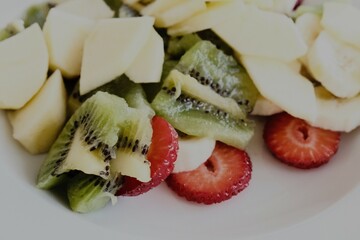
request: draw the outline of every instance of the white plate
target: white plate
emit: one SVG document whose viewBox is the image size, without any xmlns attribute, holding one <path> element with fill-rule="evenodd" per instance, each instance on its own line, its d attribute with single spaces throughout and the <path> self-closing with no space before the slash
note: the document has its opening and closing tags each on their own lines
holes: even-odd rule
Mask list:
<svg viewBox="0 0 360 240">
<path fill-rule="evenodd" d="M 151 192 L 135 198 L 119 198 L 117 206 L 109 206 L 97 212 L 85 215 L 77 214 L 70 211 L 64 201 L 48 192 L 37 189 L 34 184 L 37 171 L 44 157 L 29 156 L 11 137 L 10 127 L 2 111 L 0 117 L 0 167 L 0 189 L 2 190 L 0 206 L 0 239 L 18 239 L 27 237 L 31 239 L 61 239 L 68 238 L 95 239 L 109 237 L 123 239 L 208 239 L 301 239 L 305 236 L 311 239 L 360 239 L 360 231 L 356 224 L 360 218 L 360 204 L 360 190 L 358 186 L 360 181 L 359 164 L 360 128 L 350 134 L 343 134 L 340 150 L 330 163 L 318 169 L 304 171 L 285 166 L 272 158 L 264 147 L 261 136 L 262 122 L 258 124 L 257 133 L 248 149 L 253 163 L 253 176 L 249 187 L 230 200 L 218 205 L 206 206 L 190 203 L 178 197 L 164 184 Z M 32 0 L 0 0 L 0 26 L 18 16 L 27 5 L 40 1 Z M 344 236 L 351 233 L 350 238 Z"/>
</svg>

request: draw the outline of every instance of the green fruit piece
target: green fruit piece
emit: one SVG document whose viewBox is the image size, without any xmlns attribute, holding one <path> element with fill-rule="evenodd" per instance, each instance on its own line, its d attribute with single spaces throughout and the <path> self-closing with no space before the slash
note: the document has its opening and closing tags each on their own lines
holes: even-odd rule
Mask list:
<svg viewBox="0 0 360 240">
<path fill-rule="evenodd" d="M 157 114 L 165 118 L 176 129 L 188 135 L 211 138 L 225 143 L 238 148 L 244 149 L 252 137 L 254 132 L 254 123 L 248 120 L 234 100 L 230 98 L 225 98 L 217 94 L 205 86 L 197 82 L 195 78 L 183 74 L 176 70 L 173 70 L 165 81 L 162 89 L 157 95 L 153 101 L 152 106 Z"/>
<path fill-rule="evenodd" d="M 5 28 L 1 29 L 0 30 L 0 41 L 2 41 L 13 36 L 22 31 L 25 29 L 24 24 L 25 23 L 21 20 L 17 20 L 8 24 Z"/>
<path fill-rule="evenodd" d="M 225 54 L 209 41 L 201 41 L 196 44 L 182 56 L 176 68 L 181 72 L 189 75 L 197 79 L 199 83 L 211 89 L 223 97 L 230 97 L 236 101 L 244 112 L 244 114 L 251 112 L 254 105 L 259 94 L 252 80 L 244 68 L 231 56 Z"/>
<path fill-rule="evenodd" d="M 27 9 L 27 10 L 24 17 L 24 24 L 26 28 L 34 23 L 37 23 L 41 26 L 39 27 L 43 27 L 44 24 L 47 17 L 48 13 L 50 9 L 56 6 L 55 4 L 48 2 L 50 3 L 42 3 L 33 5 Z"/>
<path fill-rule="evenodd" d="M 178 59 L 188 50 L 194 45 L 198 42 L 202 40 L 201 39 L 197 34 L 189 34 L 179 37 L 174 37 L 170 38 L 166 52 L 172 58 Z"/>
<path fill-rule="evenodd" d="M 104 207 L 111 201 L 114 203 L 117 201 L 115 194 L 122 184 L 122 180 L 121 176 L 112 177 L 111 179 L 107 180 L 97 176 L 78 173 L 75 177 L 70 180 L 69 179 L 67 193 L 70 207 L 73 211 L 81 213 L 87 213 L 95 211 Z"/>
<path fill-rule="evenodd" d="M 104 178 L 109 178 L 110 174 L 109 170 L 110 160 L 115 157 L 114 146 L 118 140 L 118 135 L 120 130 L 119 125 L 126 119 L 128 106 L 124 100 L 116 96 L 102 92 L 98 92 L 82 104 L 80 108 L 74 113 L 67 123 L 57 139 L 52 146 L 39 171 L 37 181 L 37 187 L 44 189 L 49 189 L 62 182 L 64 173 L 74 170 L 82 171 L 88 174 L 98 175 Z"/>
</svg>

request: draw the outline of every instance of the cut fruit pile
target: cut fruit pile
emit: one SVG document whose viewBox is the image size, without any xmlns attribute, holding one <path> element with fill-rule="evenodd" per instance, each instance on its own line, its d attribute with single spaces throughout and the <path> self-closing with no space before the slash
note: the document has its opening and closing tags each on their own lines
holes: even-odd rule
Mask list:
<svg viewBox="0 0 360 240">
<path fill-rule="evenodd" d="M 101 209 L 110 202 L 115 203 L 118 196 L 138 196 L 165 182 L 174 192 L 190 201 L 205 204 L 220 203 L 235 196 L 249 185 L 252 174 L 252 163 L 246 149 L 257 129 L 253 117 L 258 114 L 266 122 L 263 133 L 263 139 L 271 154 L 282 162 L 294 167 L 304 169 L 319 167 L 330 161 L 338 150 L 341 132 L 349 132 L 360 126 L 360 30 L 354 23 L 360 22 L 360 10 L 347 3 L 329 2 L 316 6 L 305 6 L 299 0 L 247 1 L 164 0 L 140 1 L 69 0 L 58 3 L 40 3 L 29 8 L 23 19 L 12 22 L 0 31 L 0 108 L 6 111 L 13 130 L 13 137 L 31 154 L 47 153 L 37 177 L 37 187 L 42 189 L 65 188 L 71 210 L 84 213 Z"/>
</svg>

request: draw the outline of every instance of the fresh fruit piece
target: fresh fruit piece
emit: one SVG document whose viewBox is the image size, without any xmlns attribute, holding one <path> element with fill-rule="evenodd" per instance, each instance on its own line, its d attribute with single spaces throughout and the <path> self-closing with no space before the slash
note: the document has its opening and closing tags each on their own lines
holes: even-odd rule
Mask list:
<svg viewBox="0 0 360 240">
<path fill-rule="evenodd" d="M 67 94 L 60 71 L 55 71 L 45 83 L 37 94 L 22 108 L 8 113 L 9 120 L 13 128 L 13 137 L 21 143 L 30 153 L 35 154 L 44 153 L 48 151 L 63 127 L 66 119 L 66 106 Z"/>
<path fill-rule="evenodd" d="M 245 2 L 249 4 L 253 4 L 261 9 L 269 11 L 278 12 L 284 14 L 290 15 L 294 9 L 295 8 L 296 8 L 298 4 L 300 4 L 298 0 L 245 0 Z"/>
<path fill-rule="evenodd" d="M 227 200 L 236 195 L 247 187 L 251 178 L 252 166 L 249 156 L 246 152 L 229 146 L 219 142 L 218 141 L 210 158 L 198 168 L 192 171 L 171 174 L 166 181 L 169 187 L 173 190 L 180 196 L 184 197 L 188 200 L 200 203 L 209 204 L 219 203 L 223 201 Z"/>
<path fill-rule="evenodd" d="M 168 28 L 167 33 L 172 36 L 184 35 L 212 28 L 214 26 L 231 11 L 237 8 L 243 2 L 237 1 L 221 1 L 217 2 L 212 2 L 207 4 L 206 9 L 202 10 L 190 17 Z"/>
<path fill-rule="evenodd" d="M 351 98 L 358 94 L 360 90 L 360 50 L 350 45 L 344 43 L 338 40 L 330 34 L 325 31 L 322 31 L 310 49 L 307 55 L 308 68 L 313 76 L 318 81 L 328 90 L 337 97 L 346 98 Z"/>
<path fill-rule="evenodd" d="M 189 75 L 185 75 L 176 70 L 172 70 L 164 83 L 163 87 L 151 104 L 156 113 L 164 118 L 176 129 L 186 134 L 193 136 L 206 137 L 221 141 L 239 148 L 243 148 L 247 145 L 253 134 L 254 128 L 253 122 L 248 120 L 242 111 L 240 111 L 236 103 L 232 104 L 233 99 L 221 97 L 209 88 L 202 85 Z"/>
<path fill-rule="evenodd" d="M 288 17 L 283 14 L 261 10 L 255 7 L 249 6 L 246 7 L 238 8 L 238 11 L 233 11 L 234 13 L 230 14 L 211 29 L 217 34 L 237 52 L 243 55 L 249 55 L 266 57 L 289 62 L 297 59 L 305 54 L 307 50 L 307 48 L 293 21 Z"/>
<path fill-rule="evenodd" d="M 16 20 L 8 24 L 5 28 L 0 30 L 0 41 L 2 41 L 13 36 L 22 31 L 25 29 L 23 20 Z"/>
<path fill-rule="evenodd" d="M 105 180 L 100 177 L 96 176 L 78 173 L 68 182 L 67 194 L 70 206 L 73 211 L 81 213 L 87 213 L 95 211 L 100 209 L 104 207 L 111 201 L 114 205 L 117 200 L 116 196 L 114 195 L 121 185 L 122 184 L 122 180 L 121 176 L 115 176 L 108 180 Z"/>
<path fill-rule="evenodd" d="M 178 154 L 173 173 L 176 173 L 186 171 L 191 171 L 197 168 L 207 160 L 211 155 L 215 147 L 216 141 L 212 139 L 187 136 L 179 138 L 179 149 Z"/>
<path fill-rule="evenodd" d="M 97 19 L 112 18 L 114 15 L 114 11 L 110 9 L 108 5 L 106 4 L 104 0 L 71 0 L 60 3 L 55 8 L 76 15 L 83 17 L 86 17 L 92 19 Z"/>
<path fill-rule="evenodd" d="M 294 71 L 288 64 L 272 59 L 251 56 L 242 56 L 241 60 L 262 96 L 269 100 L 282 109 L 296 117 L 310 121 L 313 121 L 316 117 L 317 112 L 314 88 L 311 82 L 300 74 Z"/>
<path fill-rule="evenodd" d="M 161 78 L 162 70 L 164 59 L 165 54 L 164 49 L 164 44 L 163 40 L 159 34 L 157 33 L 155 29 L 152 29 L 149 38 L 147 42 L 140 52 L 136 57 L 134 61 L 130 66 L 125 72 L 129 79 L 136 83 L 146 83 L 159 82 Z"/>
<path fill-rule="evenodd" d="M 360 48 L 360 30 L 354 23 L 360 22 L 360 10 L 352 4 L 347 3 L 333 2 L 325 2 L 323 6 L 324 10 L 323 11 L 323 16 L 321 22 L 324 29 L 330 32 L 336 37 L 341 40 L 358 48 Z"/>
<path fill-rule="evenodd" d="M 352 98 L 348 98 L 344 99 L 340 98 L 337 98 L 321 86 L 315 88 L 318 113 L 316 119 L 310 123 L 313 126 L 319 127 L 333 131 L 350 132 L 359 126 L 360 126 L 360 112 L 355 110 L 360 106 L 360 94 Z"/>
<path fill-rule="evenodd" d="M 185 74 L 188 74 L 197 80 L 202 85 L 221 96 L 225 98 L 231 98 L 235 100 L 242 111 L 244 116 L 251 111 L 258 95 L 258 92 L 247 72 L 233 57 L 225 54 L 209 41 L 200 41 L 187 51 L 181 58 L 176 68 L 181 72 Z"/>
<path fill-rule="evenodd" d="M 0 108 L 5 109 L 18 109 L 24 106 L 39 90 L 47 78 L 48 64 L 48 52 L 42 31 L 37 23 L 12 37 L 0 42 Z"/>
<path fill-rule="evenodd" d="M 141 182 L 134 178 L 130 177 L 124 177 L 124 184 L 119 190 L 116 195 L 131 196 L 136 196 L 146 192 L 157 186 L 165 180 L 172 171 L 174 167 L 174 163 L 177 158 L 178 144 L 178 137 L 177 133 L 173 127 L 165 120 L 161 117 L 155 116 L 152 120 L 152 124 L 153 132 L 151 144 L 149 150 L 147 154 L 147 158 L 151 164 L 151 180 L 148 182 Z"/>
<path fill-rule="evenodd" d="M 140 11 L 141 14 L 144 15 L 150 16 L 154 16 L 161 13 L 162 12 L 172 8 L 173 7 L 178 4 L 182 0 L 174 0 L 170 1 L 166 0 L 155 0 L 144 6 Z"/>
<path fill-rule="evenodd" d="M 71 14 L 60 10 L 57 7 L 50 10 L 43 28 L 44 35 L 49 51 L 49 60 L 50 68 L 54 70 L 59 69 L 64 77 L 73 78 L 80 75 L 84 44 L 87 37 L 95 24 L 95 22 L 89 19 Z"/>
<path fill-rule="evenodd" d="M 102 92 L 98 92 L 82 104 L 80 108 L 74 113 L 63 129 L 56 141 L 52 146 L 39 171 L 37 181 L 37 187 L 44 189 L 49 189 L 61 183 L 64 178 L 66 173 L 72 170 L 78 170 L 88 174 L 98 175 L 104 178 L 109 178 L 110 174 L 110 160 L 115 158 L 115 152 L 113 148 L 118 141 L 118 135 L 121 123 L 125 121 L 128 107 L 125 101 L 119 97 Z"/>
<path fill-rule="evenodd" d="M 82 64 L 80 82 L 80 92 L 82 95 L 102 85 L 111 81 L 125 72 L 134 61 L 141 50 L 145 45 L 150 36 L 151 31 L 153 28 L 154 19 L 150 17 L 139 17 L 135 18 L 124 18 L 100 20 L 96 25 L 85 42 Z M 101 68 L 97 67 L 101 65 Z"/>
<path fill-rule="evenodd" d="M 264 140 L 269 150 L 276 158 L 285 163 L 292 166 L 303 169 L 308 169 L 318 167 L 328 162 L 338 149 L 340 140 L 340 133 L 319 128 L 313 127 L 301 119 L 295 118 L 287 113 L 280 113 L 270 117 L 265 124 L 263 135 Z"/>
<path fill-rule="evenodd" d="M 180 59 L 181 56 L 198 42 L 202 40 L 197 34 L 189 34 L 179 37 L 174 37 L 170 38 L 168 43 L 167 46 L 166 53 L 173 59 Z"/>
<path fill-rule="evenodd" d="M 253 115 L 267 116 L 275 114 L 283 111 L 283 110 L 272 102 L 262 96 L 259 96 L 251 113 Z"/>
<path fill-rule="evenodd" d="M 295 20 L 304 14 L 308 13 L 317 15 L 318 16 L 321 18 L 323 13 L 323 4 L 303 4 L 296 8 L 296 9 L 291 15 Z"/>
<path fill-rule="evenodd" d="M 46 3 L 41 3 L 33 5 L 27 9 L 27 10 L 24 17 L 24 23 L 25 27 L 28 27 L 36 23 L 42 28 L 44 24 L 47 17 L 48 13 L 50 10 L 51 9 L 57 5 L 53 2 L 48 2 Z"/>
</svg>

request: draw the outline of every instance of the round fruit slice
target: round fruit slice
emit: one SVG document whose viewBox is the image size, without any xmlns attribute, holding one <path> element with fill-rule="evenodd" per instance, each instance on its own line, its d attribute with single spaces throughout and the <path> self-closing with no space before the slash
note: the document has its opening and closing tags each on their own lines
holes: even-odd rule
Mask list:
<svg viewBox="0 0 360 240">
<path fill-rule="evenodd" d="M 284 112 L 271 116 L 265 125 L 263 135 L 264 140 L 271 153 L 279 160 L 289 165 L 299 168 L 306 169 L 318 167 L 328 162 L 338 149 L 340 140 L 340 133 L 311 126 L 303 120 L 294 117 Z"/>
<path fill-rule="evenodd" d="M 165 120 L 160 117 L 156 116 L 152 119 L 152 123 L 153 133 L 152 140 L 147 157 L 151 164 L 151 180 L 148 182 L 141 182 L 134 178 L 126 176 L 123 177 L 124 184 L 119 190 L 116 195 L 131 196 L 136 196 L 146 192 L 153 188 L 157 186 L 167 178 L 172 171 L 174 167 L 174 163 L 177 158 L 178 144 L 178 137 L 177 133 L 173 127 Z"/>
<path fill-rule="evenodd" d="M 237 194 L 247 187 L 251 178 L 252 168 L 252 164 L 248 155 L 245 151 L 232 147 L 220 142 L 217 142 L 214 150 L 209 159 L 195 170 L 171 174 L 166 181 L 169 187 L 173 190 L 180 196 L 184 197 L 188 200 L 200 203 L 209 204 L 219 203 L 228 199 Z"/>
</svg>

